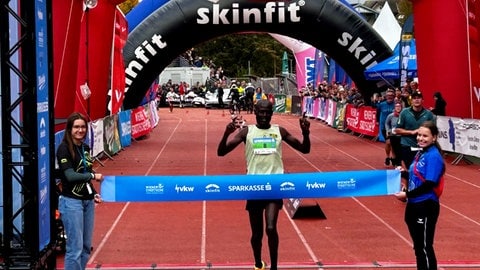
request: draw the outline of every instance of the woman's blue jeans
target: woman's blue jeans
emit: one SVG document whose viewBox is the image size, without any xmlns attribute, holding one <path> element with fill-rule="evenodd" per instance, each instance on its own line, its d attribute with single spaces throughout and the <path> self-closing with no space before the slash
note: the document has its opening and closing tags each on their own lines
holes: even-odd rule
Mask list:
<svg viewBox="0 0 480 270">
<path fill-rule="evenodd" d="M 92 244 L 94 221 L 94 211 L 95 205 L 94 200 L 83 200 L 75 199 L 63 196 L 59 196 L 59 209 L 67 239 L 66 240 L 66 251 L 64 264 L 64 268 L 70 270 L 83 270 L 85 269 L 90 256 Z"/>
</svg>

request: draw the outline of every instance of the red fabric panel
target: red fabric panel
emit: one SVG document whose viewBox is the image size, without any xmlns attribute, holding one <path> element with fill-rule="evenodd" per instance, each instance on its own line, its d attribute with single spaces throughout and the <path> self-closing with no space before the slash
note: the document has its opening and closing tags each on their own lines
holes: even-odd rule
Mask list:
<svg viewBox="0 0 480 270">
<path fill-rule="evenodd" d="M 54 117 L 58 119 L 67 118 L 69 114 L 73 112 L 72 102 L 75 98 L 76 80 L 77 74 L 79 41 L 80 23 L 80 18 L 82 14 L 82 2 L 73 0 L 53 0 L 52 4 L 53 20 L 53 44 L 54 96 L 52 101 L 54 102 Z"/>
<path fill-rule="evenodd" d="M 473 110 L 473 119 L 480 119 L 480 1 L 468 0 L 468 16 L 470 51 L 470 56 L 471 78 L 472 83 L 471 90 L 472 88 Z"/>
<path fill-rule="evenodd" d="M 468 39 L 466 32 L 466 12 L 465 1 L 439 0 L 414 0 L 414 7 L 415 37 L 416 38 L 418 63 L 419 88 L 424 94 L 425 106 L 429 107 L 434 105 L 433 93 L 437 91 L 441 92 L 448 104 L 446 109 L 448 115 L 452 116 L 470 118 L 473 116 L 471 108 L 472 100 L 469 90 L 470 80 L 469 76 L 468 51 L 467 47 Z M 448 13 L 448 17 L 444 16 Z"/>
<path fill-rule="evenodd" d="M 99 1 L 96 7 L 85 12 L 82 22 L 82 27 L 80 43 L 78 72 L 76 88 L 77 93 L 75 101 L 75 110 L 82 112 L 90 116 L 91 120 L 102 118 L 107 115 L 107 96 L 110 85 L 109 80 L 113 41 L 114 27 L 114 20 L 116 7 L 109 2 L 105 1 Z M 92 94 L 89 99 L 85 101 L 80 92 L 80 85 L 82 85 L 87 81 Z M 87 23 L 88 25 L 88 41 L 86 38 Z M 88 67 L 85 65 L 88 57 Z M 88 45 L 88 55 L 86 50 Z"/>
</svg>

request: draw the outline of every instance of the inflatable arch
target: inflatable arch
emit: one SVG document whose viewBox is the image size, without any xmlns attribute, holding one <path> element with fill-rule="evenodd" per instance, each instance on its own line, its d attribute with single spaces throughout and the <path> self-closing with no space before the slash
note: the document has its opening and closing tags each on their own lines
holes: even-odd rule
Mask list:
<svg viewBox="0 0 480 270">
<path fill-rule="evenodd" d="M 304 41 L 321 50 L 333 58 L 349 75 L 367 96 L 374 85 L 365 79 L 363 72 L 367 68 L 390 56 L 393 52 L 375 30 L 354 11 L 338 0 L 311 1 L 305 0 L 290 1 L 230 0 L 171 0 L 153 12 L 131 31 L 124 49 L 126 83 L 124 109 L 136 108 L 142 100 L 148 88 L 161 71 L 179 55 L 191 47 L 214 38 L 233 33 L 253 32 L 276 33 Z"/>
</svg>

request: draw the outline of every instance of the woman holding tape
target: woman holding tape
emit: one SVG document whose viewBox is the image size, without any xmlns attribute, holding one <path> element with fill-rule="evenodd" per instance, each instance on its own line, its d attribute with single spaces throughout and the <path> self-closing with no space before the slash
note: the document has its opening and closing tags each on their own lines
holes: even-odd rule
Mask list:
<svg viewBox="0 0 480 270">
<path fill-rule="evenodd" d="M 94 221 L 94 203 L 101 203 L 101 198 L 90 181 L 95 180 L 99 181 L 103 179 L 103 175 L 99 173 L 95 173 L 92 169 L 93 160 L 90 155 L 90 147 L 83 141 L 86 137 L 88 128 L 86 118 L 79 113 L 72 113 L 67 120 L 64 136 L 57 150 L 56 156 L 59 168 L 59 176 L 61 180 L 61 191 L 59 199 L 59 210 L 64 227 L 67 239 L 66 244 L 65 265 L 65 269 L 72 270 L 85 270 L 91 251 Z"/>
<path fill-rule="evenodd" d="M 256 117 L 256 125 L 250 125 L 245 128 L 240 129 L 230 141 L 227 141 L 230 134 L 241 126 L 234 122 L 236 119 L 227 125 L 223 136 L 218 146 L 217 152 L 218 156 L 223 156 L 227 154 L 237 147 L 242 141 L 245 145 L 245 153 L 247 165 L 247 174 L 282 174 L 284 171 L 282 157 L 282 151 L 281 144 L 282 140 L 295 149 L 305 154 L 310 152 L 310 145 L 309 132 L 310 122 L 304 117 L 300 118 L 300 126 L 303 136 L 303 142 L 301 142 L 287 131 L 285 128 L 270 123 L 273 113 L 273 104 L 265 99 L 257 101 L 254 108 L 254 112 Z M 268 239 L 268 243 L 271 263 L 270 270 L 277 270 L 278 258 L 278 250 L 279 240 L 276 226 L 279 210 L 283 207 L 283 202 L 282 198 L 267 200 L 247 200 L 246 209 L 249 213 L 249 218 L 252 235 L 250 240 L 253 252 L 255 263 L 254 270 L 263 270 L 266 266 L 262 259 L 263 217 L 264 215 L 266 224 L 265 229 Z M 260 139 L 263 143 L 254 143 Z"/>
<path fill-rule="evenodd" d="M 408 173 L 406 171 L 402 172 L 409 183 L 402 191 L 395 194 L 397 198 L 403 201 L 407 201 L 405 213 L 405 221 L 412 239 L 416 258 L 417 269 L 426 270 L 437 269 L 437 261 L 433 246 L 435 230 L 440 208 L 439 202 L 439 198 L 443 189 L 443 176 L 445 172 L 445 165 L 441 149 L 437 141 L 439 132 L 437 127 L 433 121 L 426 121 L 417 129 L 417 140 L 418 146 L 422 149 L 418 152 L 410 166 Z"/>
</svg>

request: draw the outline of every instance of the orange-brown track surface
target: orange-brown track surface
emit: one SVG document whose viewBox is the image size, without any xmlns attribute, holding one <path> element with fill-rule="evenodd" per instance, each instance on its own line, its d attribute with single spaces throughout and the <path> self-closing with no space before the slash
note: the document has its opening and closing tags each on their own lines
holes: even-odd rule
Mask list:
<svg viewBox="0 0 480 270">
<path fill-rule="evenodd" d="M 87 269 L 253 269 L 253 257 L 250 246 L 250 229 L 244 201 L 196 201 L 192 202 L 124 203 L 102 203 L 97 205 L 94 232 L 93 249 Z M 280 238 L 279 269 L 415 269 L 415 260 L 410 237 L 403 219 L 405 205 L 393 196 L 376 197 L 356 197 L 328 199 L 323 198 L 303 200 L 307 204 L 318 204 L 327 218 L 299 218 L 291 219 L 285 210 L 280 211 L 278 225 Z M 246 171 L 242 145 L 224 157 L 217 157 L 216 150 L 226 125 L 230 120 L 228 110 L 196 108 L 175 108 L 171 114 L 166 107 L 158 110 L 160 121 L 147 138 L 136 141 L 110 159 L 102 160 L 104 167 L 97 163 L 96 170 L 106 175 L 199 175 L 242 174 Z M 450 165 L 456 155 L 449 154 L 445 156 L 447 165 L 445 190 L 441 200 L 441 210 L 435 238 L 435 247 L 440 269 L 480 269 L 480 209 L 479 205 L 480 183 L 479 165 L 462 162 L 457 165 Z M 311 153 L 304 155 L 283 144 L 283 154 L 286 173 L 386 169 L 384 143 L 341 132 L 316 119 L 311 119 Z M 302 138 L 297 115 L 275 114 L 271 121 L 288 129 L 295 137 Z M 254 115 L 241 112 L 248 124 L 255 124 Z M 264 237 L 263 258 L 269 264 L 267 244 Z M 63 255 L 58 255 L 58 269 L 63 269 Z"/>
</svg>

